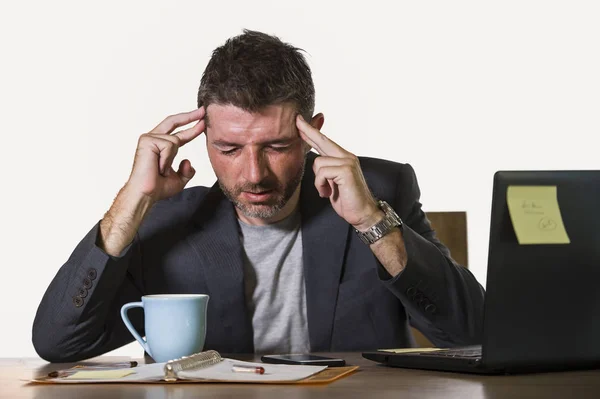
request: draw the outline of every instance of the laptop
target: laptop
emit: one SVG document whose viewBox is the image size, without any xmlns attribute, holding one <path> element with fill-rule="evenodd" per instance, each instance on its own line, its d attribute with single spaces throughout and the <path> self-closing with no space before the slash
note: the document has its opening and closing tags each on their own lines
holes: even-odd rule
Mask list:
<svg viewBox="0 0 600 399">
<path fill-rule="evenodd" d="M 600 171 L 498 171 L 494 176 L 486 291 L 482 342 L 480 346 L 405 353 L 395 353 L 383 351 L 364 352 L 362 357 L 390 366 L 434 370 L 487 374 L 521 373 L 596 368 L 600 368 Z M 570 244 L 539 244 L 519 245 L 507 205 L 507 191 L 509 186 L 556 186 L 558 203 Z"/>
</svg>

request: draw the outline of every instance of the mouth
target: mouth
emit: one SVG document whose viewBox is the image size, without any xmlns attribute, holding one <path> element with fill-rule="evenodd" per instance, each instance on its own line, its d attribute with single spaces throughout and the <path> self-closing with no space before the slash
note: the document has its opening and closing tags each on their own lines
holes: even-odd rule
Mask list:
<svg viewBox="0 0 600 399">
<path fill-rule="evenodd" d="M 267 200 L 274 194 L 274 190 L 263 190 L 265 191 L 255 192 L 243 191 L 241 194 L 244 198 L 252 202 L 262 202 Z"/>
</svg>

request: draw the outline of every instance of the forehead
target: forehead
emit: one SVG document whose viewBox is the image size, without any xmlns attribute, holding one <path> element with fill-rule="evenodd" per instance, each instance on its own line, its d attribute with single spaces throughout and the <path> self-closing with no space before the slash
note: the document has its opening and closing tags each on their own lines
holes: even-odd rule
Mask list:
<svg viewBox="0 0 600 399">
<path fill-rule="evenodd" d="M 295 123 L 295 119 L 297 112 L 294 106 L 290 104 L 270 105 L 256 112 L 249 112 L 230 104 L 226 105 L 212 104 L 207 107 L 207 116 L 209 123 L 207 129 L 207 137 L 211 140 L 223 139 L 226 140 L 238 140 L 242 139 L 247 140 L 254 141 L 266 139 L 293 137 L 297 134 Z"/>
</svg>

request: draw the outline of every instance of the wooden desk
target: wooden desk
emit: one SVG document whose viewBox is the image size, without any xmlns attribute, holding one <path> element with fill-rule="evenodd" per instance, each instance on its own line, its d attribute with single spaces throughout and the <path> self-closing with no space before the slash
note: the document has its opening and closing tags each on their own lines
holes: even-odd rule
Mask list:
<svg viewBox="0 0 600 399">
<path fill-rule="evenodd" d="M 509 376 L 483 376 L 401 369 L 384 367 L 364 359 L 357 353 L 333 354 L 343 358 L 349 363 L 361 366 L 360 370 L 352 375 L 327 385 L 312 385 L 308 386 L 292 385 L 214 384 L 108 384 L 86 385 L 35 385 L 20 381 L 70 365 L 50 365 L 39 359 L 0 359 L 0 398 L 60 398 L 64 399 L 97 398 L 129 398 L 133 399 L 184 398 L 229 398 L 233 397 L 290 399 L 305 398 L 389 398 L 398 399 L 415 398 L 419 399 L 440 398 L 600 398 L 600 370 Z M 123 361 L 129 359 L 114 357 L 101 357 L 93 360 L 101 362 Z M 252 360 L 247 357 L 242 360 Z"/>
</svg>

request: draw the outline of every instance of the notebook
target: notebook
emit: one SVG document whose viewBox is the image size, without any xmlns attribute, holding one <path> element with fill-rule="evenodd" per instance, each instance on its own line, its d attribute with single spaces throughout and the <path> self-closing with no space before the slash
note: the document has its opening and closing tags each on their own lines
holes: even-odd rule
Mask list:
<svg viewBox="0 0 600 399">
<path fill-rule="evenodd" d="M 415 348 L 382 350 L 363 353 L 363 357 L 390 366 L 475 373 L 513 373 L 579 369 L 600 367 L 600 291 L 598 285 L 600 274 L 600 171 L 500 171 L 495 174 L 493 186 L 487 280 L 482 339 L 482 345 L 462 348 Z"/>
<path fill-rule="evenodd" d="M 47 377 L 36 378 L 30 382 L 43 383 L 74 384 L 83 383 L 155 383 L 178 382 L 217 382 L 240 383 L 328 383 L 349 374 L 358 368 L 357 366 L 332 368 L 327 371 L 327 366 L 312 366 L 280 365 L 248 362 L 221 357 L 219 353 L 211 350 L 167 362 L 144 365 L 128 368 L 104 369 L 88 369 L 80 367 L 67 370 L 66 375 L 56 378 Z M 263 368 L 263 374 L 251 370 Z"/>
</svg>

